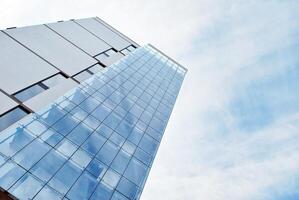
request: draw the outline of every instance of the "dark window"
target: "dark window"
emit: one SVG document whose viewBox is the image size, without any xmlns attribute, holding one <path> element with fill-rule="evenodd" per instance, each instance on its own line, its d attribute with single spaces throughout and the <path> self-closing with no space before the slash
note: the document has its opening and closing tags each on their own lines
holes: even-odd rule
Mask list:
<svg viewBox="0 0 299 200">
<path fill-rule="evenodd" d="M 34 85 L 20 92 L 19 92 L 14 95 L 16 98 L 22 102 L 23 102 L 33 97 L 47 89 L 48 89 L 48 87 L 40 83 L 35 85 Z"/>
<path fill-rule="evenodd" d="M 0 115 L 0 131 L 1 131 L 8 127 L 22 118 L 28 114 L 24 111 L 24 110 L 19 107 L 17 107 L 12 110 L 2 115 Z"/>
</svg>

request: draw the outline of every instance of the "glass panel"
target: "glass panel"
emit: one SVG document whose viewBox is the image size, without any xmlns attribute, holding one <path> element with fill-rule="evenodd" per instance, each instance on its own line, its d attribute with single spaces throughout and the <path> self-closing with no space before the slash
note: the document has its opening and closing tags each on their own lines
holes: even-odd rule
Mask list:
<svg viewBox="0 0 299 200">
<path fill-rule="evenodd" d="M 3 142 L 0 145 L 0 152 L 7 156 L 8 156 L 12 157 L 13 155 L 24 147 L 34 139 L 35 138 L 24 129 L 22 128 L 17 128 L 15 133 Z"/>
<path fill-rule="evenodd" d="M 68 115 L 65 116 L 60 120 L 52 126 L 56 131 L 65 136 L 66 135 L 74 128 L 76 127 L 79 122 L 75 119 L 71 117 L 72 116 L 68 114 Z"/>
<path fill-rule="evenodd" d="M 9 112 L 1 116 L 0 117 L 0 131 L 1 131 L 5 129 L 22 118 L 27 115 L 27 113 L 18 107 L 16 107 L 16 108 Z"/>
<path fill-rule="evenodd" d="M 93 130 L 91 129 L 87 126 L 82 123 L 80 124 L 70 132 L 67 136 L 67 138 L 76 144 L 80 146 L 89 136 L 92 132 Z"/>
<path fill-rule="evenodd" d="M 106 140 L 106 138 L 102 137 L 102 136 L 95 133 L 93 133 L 84 143 L 82 146 L 82 148 L 93 155 L 95 155 L 100 149 L 105 142 Z"/>
<path fill-rule="evenodd" d="M 68 140 L 66 139 L 63 140 L 58 144 L 56 148 L 57 148 L 57 150 L 66 156 L 69 157 L 76 151 L 78 147 L 74 144 Z"/>
<path fill-rule="evenodd" d="M 41 135 L 42 133 L 48 129 L 48 125 L 47 127 L 46 125 L 42 123 L 37 120 L 34 120 L 34 121 L 27 125 L 26 124 L 26 129 L 27 129 L 32 133 L 37 136 Z"/>
<path fill-rule="evenodd" d="M 53 147 L 60 142 L 63 138 L 63 136 L 52 129 L 48 129 L 47 131 L 40 136 L 40 138 L 48 144 L 52 146 Z"/>
<path fill-rule="evenodd" d="M 74 183 L 81 173 L 81 170 L 75 165 L 70 162 L 66 162 L 66 163 L 57 173 L 54 177 L 50 180 L 49 185 L 61 193 L 64 194 L 68 191 L 72 184 Z"/>
<path fill-rule="evenodd" d="M 9 161 L 0 168 L 0 185 L 3 189 L 8 190 L 20 177 L 24 175 L 26 171 L 17 165 Z"/>
<path fill-rule="evenodd" d="M 110 164 L 116 155 L 118 151 L 118 150 L 117 146 L 112 143 L 108 141 L 107 141 L 99 152 L 96 156 L 99 160 L 103 162 L 107 165 L 111 165 Z"/>
<path fill-rule="evenodd" d="M 143 164 L 134 158 L 132 158 L 124 174 L 124 176 L 130 180 L 138 186 L 140 187 L 144 185 L 143 184 L 147 175 L 148 168 Z"/>
<path fill-rule="evenodd" d="M 116 171 L 121 174 L 123 174 L 123 172 L 124 172 L 131 157 L 129 154 L 121 150 L 117 155 L 113 161 L 111 167 L 112 168 Z"/>
<path fill-rule="evenodd" d="M 47 145 L 43 143 L 43 141 L 36 139 L 31 143 L 14 156 L 13 159 L 15 161 L 23 167 L 28 170 L 37 162 L 50 150 L 50 146 Z"/>
<path fill-rule="evenodd" d="M 112 200 L 128 200 L 125 196 L 120 193 L 116 191 L 113 193 L 113 195 L 111 199 Z"/>
<path fill-rule="evenodd" d="M 47 186 L 45 186 L 37 195 L 34 199 L 35 200 L 58 200 L 62 199 L 62 195 L 61 195 L 57 192 L 51 188 Z"/>
<path fill-rule="evenodd" d="M 34 177 L 29 173 L 26 173 L 22 178 L 15 183 L 13 187 L 9 189 L 9 193 L 13 194 L 13 195 L 18 197 L 20 199 L 32 199 L 38 192 L 42 187 L 43 186 L 42 182 Z"/>
<path fill-rule="evenodd" d="M 111 169 L 109 169 L 105 174 L 102 180 L 113 188 L 115 188 L 119 181 L 121 176 L 118 173 Z"/>
<path fill-rule="evenodd" d="M 96 177 L 97 177 L 98 180 L 100 180 L 106 171 L 107 170 L 107 166 L 103 163 L 99 161 L 96 159 L 95 159 L 91 161 L 87 167 L 87 170 Z"/>
<path fill-rule="evenodd" d="M 92 159 L 92 157 L 86 152 L 81 149 L 78 149 L 75 153 L 71 158 L 71 160 L 78 164 L 82 169 L 85 169 L 86 167 Z"/>
<path fill-rule="evenodd" d="M 16 98 L 22 102 L 24 102 L 40 93 L 44 91 L 46 91 L 44 90 L 46 89 L 41 86 L 37 84 L 35 85 L 34 85 L 14 95 Z"/>
<path fill-rule="evenodd" d="M 141 148 L 148 153 L 153 156 L 154 156 L 155 153 L 158 147 L 158 142 L 154 140 L 154 139 L 149 136 L 145 134 L 143 138 L 142 138 L 140 143 L 139 146 Z"/>
<path fill-rule="evenodd" d="M 96 189 L 90 199 L 91 200 L 109 200 L 113 192 L 113 189 L 105 183 L 104 182 L 100 182 L 102 183 L 99 183 Z"/>
<path fill-rule="evenodd" d="M 136 198 L 138 194 L 139 193 L 138 188 L 135 184 L 123 177 L 122 177 L 117 187 L 118 192 L 119 191 L 126 196 L 131 199 L 136 199 Z"/>
<path fill-rule="evenodd" d="M 68 193 L 67 196 L 68 198 L 74 200 L 78 200 L 89 199 L 90 196 L 94 190 L 97 184 L 97 180 L 91 175 L 87 172 L 84 172 L 79 178 Z"/>
<path fill-rule="evenodd" d="M 51 150 L 48 154 L 39 161 L 30 171 L 32 173 L 42 180 L 44 181 L 48 181 L 54 174 L 63 164 L 66 160 L 66 158 L 64 157 L 59 153 L 54 150 Z"/>
<path fill-rule="evenodd" d="M 152 157 L 147 153 L 141 149 L 139 148 L 137 148 L 134 155 L 135 157 L 148 166 L 149 166 L 152 160 Z"/>
</svg>

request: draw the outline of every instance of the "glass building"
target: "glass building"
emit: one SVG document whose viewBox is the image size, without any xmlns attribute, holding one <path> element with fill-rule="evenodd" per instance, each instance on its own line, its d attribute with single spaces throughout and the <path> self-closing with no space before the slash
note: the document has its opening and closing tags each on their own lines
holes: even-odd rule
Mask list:
<svg viewBox="0 0 299 200">
<path fill-rule="evenodd" d="M 0 51 L 0 58 L 5 61 L 0 63 L 1 76 L 6 80 L 0 81 L 0 98 L 1 102 L 0 129 L 0 177 L 1 199 L 26 199 L 102 200 L 111 199 L 116 200 L 139 199 L 157 151 L 185 75 L 187 70 L 151 45 L 140 46 L 98 18 L 90 18 L 21 28 L 10 28 L 0 32 L 0 44 L 5 45 Z M 17 80 L 7 76 L 16 75 Z"/>
</svg>

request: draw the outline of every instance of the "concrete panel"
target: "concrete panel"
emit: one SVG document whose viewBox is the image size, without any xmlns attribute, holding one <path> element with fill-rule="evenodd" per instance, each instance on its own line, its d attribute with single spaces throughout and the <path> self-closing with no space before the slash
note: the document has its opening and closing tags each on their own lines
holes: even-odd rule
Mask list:
<svg viewBox="0 0 299 200">
<path fill-rule="evenodd" d="M 44 79 L 59 72 L 55 68 L 24 47 L 2 32 L 0 32 L 0 72 L 0 88 L 6 92 L 12 94 L 39 81 Z"/>
<path fill-rule="evenodd" d="M 80 25 L 84 27 L 97 36 L 105 41 L 114 48 L 119 51 L 124 48 L 125 48 L 130 45 L 130 43 L 120 36 L 102 24 L 94 18 L 85 18 L 87 19 L 82 19 L 76 20 L 74 21 L 80 24 Z"/>
<path fill-rule="evenodd" d="M 0 115 L 17 106 L 18 104 L 7 96 L 1 92 L 0 93 Z"/>
<path fill-rule="evenodd" d="M 43 25 L 35 25 L 37 26 L 32 26 L 14 29 L 5 30 L 5 32 L 42 57 L 70 76 L 75 74 L 96 63 L 96 60 L 91 57 L 75 46 L 45 26 Z"/>
<path fill-rule="evenodd" d="M 36 112 L 45 106 L 46 106 L 51 103 L 59 97 L 63 95 L 68 91 L 78 85 L 78 83 L 77 83 L 71 79 L 67 79 L 55 86 L 32 98 L 25 102 L 23 103 L 32 110 Z"/>
<path fill-rule="evenodd" d="M 106 66 L 110 66 L 111 65 L 122 58 L 123 57 L 125 57 L 120 53 L 116 53 L 114 54 L 109 57 L 101 59 L 100 62 Z"/>
<path fill-rule="evenodd" d="M 90 33 L 79 25 L 72 21 L 65 21 L 67 22 L 63 22 L 47 24 L 50 28 L 54 30 L 58 33 L 77 46 L 89 54 L 93 56 L 94 56 L 111 48 L 108 44 L 98 38 L 92 34 Z"/>
</svg>

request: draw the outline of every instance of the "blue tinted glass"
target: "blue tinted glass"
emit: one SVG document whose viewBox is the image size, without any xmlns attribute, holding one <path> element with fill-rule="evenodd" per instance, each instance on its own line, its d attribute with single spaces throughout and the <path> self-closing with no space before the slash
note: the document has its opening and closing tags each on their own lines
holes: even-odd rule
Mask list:
<svg viewBox="0 0 299 200">
<path fill-rule="evenodd" d="M 113 131 L 113 130 L 104 124 L 101 124 L 97 129 L 96 131 L 101 135 L 107 138 L 109 138 L 111 135 Z"/>
<path fill-rule="evenodd" d="M 121 176 L 115 171 L 111 169 L 107 170 L 102 180 L 106 183 L 113 188 L 115 188 L 119 181 Z"/>
<path fill-rule="evenodd" d="M 127 153 L 121 150 L 117 155 L 113 161 L 111 167 L 112 168 L 119 173 L 122 174 L 126 168 L 127 165 L 131 157 L 130 154 Z"/>
<path fill-rule="evenodd" d="M 58 200 L 62 199 L 62 194 L 61 196 L 58 192 L 47 186 L 45 186 L 37 195 L 34 199 L 35 200 Z"/>
<path fill-rule="evenodd" d="M 77 150 L 77 146 L 73 143 L 70 141 L 66 139 L 63 140 L 56 146 L 57 150 L 67 157 L 69 157 Z"/>
<path fill-rule="evenodd" d="M 61 193 L 64 194 L 68 191 L 72 184 L 74 183 L 81 173 L 81 170 L 75 165 L 70 162 L 66 162 L 66 164 L 58 171 L 54 177 L 50 180 L 49 185 Z"/>
<path fill-rule="evenodd" d="M 18 197 L 20 199 L 32 199 L 38 192 L 42 187 L 43 186 L 42 182 L 34 177 L 29 173 L 27 173 L 13 185 L 13 187 L 9 189 L 9 193 L 13 194 L 13 195 Z"/>
<path fill-rule="evenodd" d="M 46 124 L 50 126 L 52 125 L 60 119 L 66 114 L 66 112 L 58 107 L 59 106 L 54 105 L 50 105 L 52 106 L 44 113 L 42 115 L 40 120 L 41 120 L 46 123 Z M 38 114 L 40 114 L 39 111 Z"/>
<path fill-rule="evenodd" d="M 135 199 L 139 191 L 138 192 L 138 188 L 135 184 L 123 177 L 122 177 L 117 187 L 118 192 L 119 191 L 127 197 L 131 199 Z"/>
<path fill-rule="evenodd" d="M 109 140 L 111 141 L 118 146 L 121 147 L 125 140 L 124 138 L 115 132 L 110 136 Z"/>
<path fill-rule="evenodd" d="M 105 183 L 101 183 L 103 182 L 99 183 L 96 189 L 90 199 L 91 200 L 109 200 L 113 192 L 113 189 Z"/>
<path fill-rule="evenodd" d="M 70 112 L 74 117 L 82 121 L 83 120 L 88 116 L 88 113 L 79 107 L 77 107 L 70 111 Z"/>
<path fill-rule="evenodd" d="M 26 171 L 17 165 L 11 162 L 7 162 L 7 163 L 3 165 L 0 169 L 0 184 L 1 188 L 5 189 L 6 190 L 12 186 L 20 177 L 24 175 Z"/>
<path fill-rule="evenodd" d="M 154 139 L 149 136 L 145 134 L 143 138 L 142 138 L 140 143 L 139 146 L 141 148 L 145 151 L 151 155 L 154 155 L 158 147 L 158 142 L 154 140 Z"/>
<path fill-rule="evenodd" d="M 134 158 L 132 158 L 124 174 L 125 177 L 134 183 L 138 186 L 142 186 L 144 182 L 147 175 L 148 168 L 143 164 Z"/>
<path fill-rule="evenodd" d="M 143 132 L 136 127 L 133 129 L 132 130 L 132 131 L 129 136 L 128 139 L 130 141 L 136 145 L 138 145 L 138 144 L 140 141 L 143 135 Z"/>
<path fill-rule="evenodd" d="M 37 136 L 41 135 L 44 132 L 48 129 L 48 125 L 47 127 L 46 125 L 42 123 L 37 120 L 34 120 L 34 121 L 27 125 L 26 124 L 26 129 L 27 129 L 32 133 Z"/>
<path fill-rule="evenodd" d="M 96 156 L 98 159 L 107 165 L 111 165 L 110 164 L 116 155 L 118 151 L 118 147 L 112 143 L 108 141 L 107 141 L 99 152 Z"/>
<path fill-rule="evenodd" d="M 123 195 L 120 193 L 116 191 L 113 193 L 113 195 L 111 199 L 112 200 L 128 200 L 128 198 L 127 198 Z"/>
<path fill-rule="evenodd" d="M 16 98 L 22 102 L 24 102 L 29 99 L 44 91 L 45 89 L 39 85 L 37 84 L 33 86 L 31 86 L 31 87 L 20 92 L 14 95 Z"/>
<path fill-rule="evenodd" d="M 81 123 L 82 124 L 80 124 L 71 131 L 67 136 L 67 138 L 73 142 L 78 145 L 81 145 L 88 137 L 92 132 L 93 130 L 87 126 Z"/>
<path fill-rule="evenodd" d="M 97 184 L 97 180 L 91 175 L 87 172 L 84 172 L 79 178 L 76 182 L 72 187 L 70 191 L 68 192 L 67 197 L 71 199 L 76 200 L 88 199 L 94 190 Z"/>
<path fill-rule="evenodd" d="M 77 165 L 83 169 L 85 169 L 92 159 L 91 155 L 84 151 L 85 150 L 79 149 L 78 149 L 71 158 L 71 160 L 75 162 Z"/>
<path fill-rule="evenodd" d="M 106 172 L 107 168 L 107 166 L 103 163 L 96 159 L 93 159 L 89 164 L 87 167 L 87 170 L 92 174 L 99 179 L 101 179 L 105 172 Z"/>
<path fill-rule="evenodd" d="M 121 120 L 121 118 L 117 115 L 112 112 L 111 112 L 109 116 L 104 120 L 104 123 L 108 126 L 113 129 L 115 129 L 120 122 Z"/>
<path fill-rule="evenodd" d="M 50 146 L 47 145 L 43 143 L 43 141 L 36 139 L 31 144 L 27 146 L 14 156 L 13 159 L 15 161 L 26 169 L 28 170 L 37 162 L 50 150 Z"/>
<path fill-rule="evenodd" d="M 152 157 L 147 153 L 141 149 L 139 148 L 137 148 L 134 154 L 135 157 L 148 166 L 149 166 L 152 160 Z"/>
<path fill-rule="evenodd" d="M 18 108 L 16 108 L 0 117 L 0 131 L 1 131 L 8 127 L 22 118 L 27 115 L 27 113 L 21 109 L 17 107 Z"/>
<path fill-rule="evenodd" d="M 48 144 L 54 147 L 56 144 L 60 142 L 63 138 L 63 136 L 52 129 L 49 129 L 41 135 L 40 138 Z"/>
<path fill-rule="evenodd" d="M 24 129 L 22 128 L 17 128 L 14 134 L 0 144 L 0 152 L 7 156 L 12 156 L 21 149 L 34 139 L 35 138 Z"/>
<path fill-rule="evenodd" d="M 96 100 L 90 97 L 91 98 L 88 98 L 82 102 L 81 102 L 79 106 L 84 110 L 89 113 L 93 111 L 100 103 L 101 102 L 96 101 Z"/>
<path fill-rule="evenodd" d="M 35 165 L 30 171 L 32 173 L 42 180 L 44 181 L 48 181 L 54 174 L 63 164 L 66 160 L 62 155 L 58 153 L 54 150 L 52 150 Z"/>
<path fill-rule="evenodd" d="M 56 131 L 63 135 L 67 135 L 71 130 L 77 126 L 78 122 L 77 120 L 71 117 L 71 115 L 67 115 L 65 116 L 60 120 L 52 126 Z"/>
<path fill-rule="evenodd" d="M 98 119 L 98 120 L 103 121 L 110 113 L 111 111 L 112 110 L 103 105 L 101 105 L 95 109 L 92 113 L 92 115 Z"/>
<path fill-rule="evenodd" d="M 93 133 L 84 143 L 82 146 L 82 148 L 93 155 L 95 155 L 100 149 L 105 142 L 106 140 L 106 138 L 105 138 L 100 135 L 96 133 Z"/>
<path fill-rule="evenodd" d="M 94 117 L 90 115 L 86 117 L 83 122 L 93 129 L 95 129 L 100 125 L 100 121 L 98 120 Z"/>
</svg>

